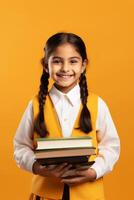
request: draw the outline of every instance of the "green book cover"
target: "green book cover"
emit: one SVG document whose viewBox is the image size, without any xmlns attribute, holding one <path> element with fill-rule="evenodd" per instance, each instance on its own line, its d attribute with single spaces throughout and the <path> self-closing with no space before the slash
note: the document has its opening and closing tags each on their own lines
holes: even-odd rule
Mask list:
<svg viewBox="0 0 134 200">
<path fill-rule="evenodd" d="M 37 138 L 34 140 L 39 141 L 50 141 L 63 140 L 77 140 L 81 139 L 86 140 L 84 139 L 88 140 L 86 139 L 92 139 L 92 137 L 88 136 L 84 136 L 82 137 L 71 137 L 57 138 Z"/>
<path fill-rule="evenodd" d="M 48 150 L 48 152 L 53 151 L 51 152 L 56 151 L 66 150 L 70 150 L 73 149 L 71 150 L 76 149 L 96 149 L 96 148 L 92 146 L 93 147 L 75 147 L 63 148 L 59 148 L 45 149 L 36 149 L 35 152 L 43 152 L 43 151 L 47 152 Z"/>
</svg>

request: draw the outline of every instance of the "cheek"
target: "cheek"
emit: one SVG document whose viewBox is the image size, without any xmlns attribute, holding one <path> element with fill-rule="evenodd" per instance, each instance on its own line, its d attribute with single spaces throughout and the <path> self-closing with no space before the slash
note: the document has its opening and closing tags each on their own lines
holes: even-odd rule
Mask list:
<svg viewBox="0 0 134 200">
<path fill-rule="evenodd" d="M 73 71 L 75 71 L 76 75 L 80 76 L 82 72 L 82 68 L 77 68 Z"/>
<path fill-rule="evenodd" d="M 49 74 L 52 75 L 56 74 L 58 70 L 58 67 L 56 66 L 51 65 L 50 67 L 49 65 Z"/>
</svg>

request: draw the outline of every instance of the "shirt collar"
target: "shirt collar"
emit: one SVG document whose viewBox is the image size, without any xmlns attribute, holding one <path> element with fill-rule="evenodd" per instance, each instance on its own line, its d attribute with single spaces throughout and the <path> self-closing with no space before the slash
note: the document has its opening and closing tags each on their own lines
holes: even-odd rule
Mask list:
<svg viewBox="0 0 134 200">
<path fill-rule="evenodd" d="M 53 85 L 49 92 L 49 94 L 52 99 L 54 104 L 57 104 L 59 100 L 60 100 L 64 97 L 62 96 L 66 96 L 70 104 L 73 106 L 76 104 L 78 104 L 80 101 L 80 88 L 78 83 L 74 88 L 72 88 L 69 92 L 65 94 L 66 93 L 63 93 L 59 90 Z"/>
</svg>

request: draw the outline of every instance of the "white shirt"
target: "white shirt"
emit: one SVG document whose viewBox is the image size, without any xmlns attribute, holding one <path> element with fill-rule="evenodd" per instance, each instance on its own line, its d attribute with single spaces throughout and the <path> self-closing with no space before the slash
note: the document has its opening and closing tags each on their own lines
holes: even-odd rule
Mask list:
<svg viewBox="0 0 134 200">
<path fill-rule="evenodd" d="M 100 96 L 98 99 L 98 109 L 96 125 L 98 144 L 98 149 L 101 156 L 97 156 L 94 163 L 91 168 L 95 170 L 97 174 L 97 179 L 110 172 L 118 159 L 120 154 L 120 141 L 113 121 L 108 108 L 105 102 L 104 102 Z M 31 100 L 28 105 L 23 115 L 15 135 L 14 140 L 14 157 L 16 161 L 18 166 L 28 171 L 32 172 L 32 166 L 35 161 L 35 156 L 33 150 L 34 149 L 33 144 L 33 105 Z M 61 92 L 53 86 L 52 87 L 49 93 L 50 97 L 51 98 L 58 116 L 60 123 L 62 132 L 64 137 L 69 137 L 72 131 L 80 106 L 81 102 L 80 97 L 80 88 L 78 84 L 66 94 Z"/>
</svg>

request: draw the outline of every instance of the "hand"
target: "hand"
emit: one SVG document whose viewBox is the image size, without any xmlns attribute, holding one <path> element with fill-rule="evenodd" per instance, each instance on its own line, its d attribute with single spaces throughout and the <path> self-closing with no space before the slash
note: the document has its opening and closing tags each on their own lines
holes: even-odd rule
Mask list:
<svg viewBox="0 0 134 200">
<path fill-rule="evenodd" d="M 64 183 L 65 183 L 71 186 L 86 182 L 90 181 L 94 181 L 95 180 L 97 175 L 96 174 L 95 170 L 91 168 L 85 169 L 83 167 L 79 167 L 81 168 L 76 169 L 72 171 L 73 170 L 67 170 L 69 171 L 63 174 L 61 182 Z"/>
<path fill-rule="evenodd" d="M 51 177 L 60 178 L 63 174 L 67 172 L 72 166 L 72 165 L 65 163 L 58 165 L 43 166 L 41 165 L 36 161 L 35 162 L 33 165 L 33 173 L 36 174 L 40 175 L 41 176 L 48 177 L 46 176 Z"/>
</svg>

